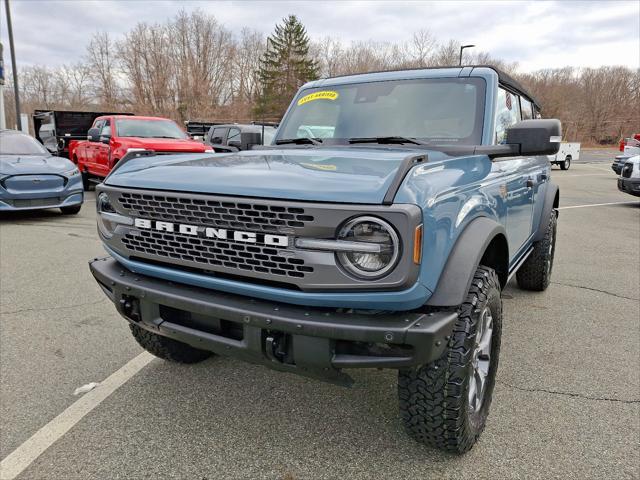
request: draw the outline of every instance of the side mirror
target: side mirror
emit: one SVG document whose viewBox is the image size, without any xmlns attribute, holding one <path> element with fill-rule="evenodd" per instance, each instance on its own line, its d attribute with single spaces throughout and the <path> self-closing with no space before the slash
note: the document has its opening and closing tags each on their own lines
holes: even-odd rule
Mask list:
<svg viewBox="0 0 640 480">
<path fill-rule="evenodd" d="M 102 135 L 104 136 L 100 136 L 100 142 L 105 144 L 109 144 L 110 142 L 111 136 L 109 135 Z"/>
<path fill-rule="evenodd" d="M 240 149 L 241 149 L 242 146 L 240 141 L 229 141 L 228 144 L 228 146 L 234 147 Z"/>
<path fill-rule="evenodd" d="M 524 156 L 545 155 L 554 155 L 558 152 L 562 138 L 561 122 L 556 119 L 535 119 L 533 120 L 525 120 L 518 123 L 507 129 L 506 136 L 506 143 L 511 145 L 515 144 L 520 145 L 519 154 Z"/>
<path fill-rule="evenodd" d="M 96 128 L 90 128 L 88 131 L 87 136 L 87 140 L 93 142 L 99 142 L 100 140 L 100 129 Z"/>
<path fill-rule="evenodd" d="M 212 137 L 210 143 L 213 144 L 222 144 L 222 137 L 216 136 L 214 137 Z"/>
</svg>

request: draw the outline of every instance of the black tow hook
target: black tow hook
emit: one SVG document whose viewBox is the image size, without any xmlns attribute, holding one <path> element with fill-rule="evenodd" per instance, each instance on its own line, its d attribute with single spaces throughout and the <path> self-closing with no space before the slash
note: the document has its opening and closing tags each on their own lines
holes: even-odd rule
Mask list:
<svg viewBox="0 0 640 480">
<path fill-rule="evenodd" d="M 268 358 L 272 361 L 278 363 L 284 363 L 287 353 L 286 349 L 287 345 L 286 336 L 283 334 L 268 334 L 265 339 L 265 353 Z"/>
<path fill-rule="evenodd" d="M 119 303 L 122 311 L 125 316 L 133 321 L 137 322 L 141 322 L 140 305 L 138 299 L 124 294 Z"/>
</svg>

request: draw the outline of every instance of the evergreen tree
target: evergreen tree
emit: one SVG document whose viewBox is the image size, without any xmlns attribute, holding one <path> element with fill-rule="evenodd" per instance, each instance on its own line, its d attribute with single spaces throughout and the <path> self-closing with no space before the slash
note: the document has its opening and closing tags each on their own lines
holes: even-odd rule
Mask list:
<svg viewBox="0 0 640 480">
<path fill-rule="evenodd" d="M 281 118 L 299 87 L 306 82 L 318 78 L 318 69 L 316 61 L 309 57 L 309 38 L 303 25 L 294 15 L 290 15 L 284 19 L 282 25 L 276 25 L 274 33 L 268 37 L 266 54 L 262 57 L 259 72 L 259 76 L 261 84 L 261 94 L 254 112 L 259 116 L 265 116 L 269 118 Z"/>
</svg>

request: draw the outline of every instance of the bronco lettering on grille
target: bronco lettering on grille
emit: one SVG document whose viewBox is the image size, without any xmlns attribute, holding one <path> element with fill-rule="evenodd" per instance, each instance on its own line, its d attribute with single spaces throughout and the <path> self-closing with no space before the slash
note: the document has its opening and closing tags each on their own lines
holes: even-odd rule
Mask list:
<svg viewBox="0 0 640 480">
<path fill-rule="evenodd" d="M 211 238 L 222 240 L 232 240 L 237 242 L 250 243 L 257 243 L 271 246 L 282 247 L 287 247 L 289 244 L 289 237 L 284 235 L 277 235 L 242 231 L 192 225 L 137 218 L 134 221 L 135 227 L 142 229 L 150 229 L 159 231 Z"/>
</svg>

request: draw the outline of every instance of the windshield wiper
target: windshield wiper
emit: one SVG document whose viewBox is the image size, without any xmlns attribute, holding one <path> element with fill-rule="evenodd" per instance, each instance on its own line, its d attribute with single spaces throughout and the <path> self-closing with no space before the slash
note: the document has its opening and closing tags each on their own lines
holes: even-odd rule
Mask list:
<svg viewBox="0 0 640 480">
<path fill-rule="evenodd" d="M 275 142 L 276 145 L 287 144 L 307 144 L 309 143 L 315 145 L 320 145 L 322 142 L 322 140 L 318 138 L 304 137 L 297 138 L 285 139 L 280 139 Z"/>
<path fill-rule="evenodd" d="M 418 145 L 430 145 L 430 143 L 425 141 L 410 137 L 394 136 L 387 136 L 385 137 L 375 137 L 349 138 L 348 141 L 350 144 L 365 143 L 392 144 L 406 144 L 406 143 Z"/>
</svg>

